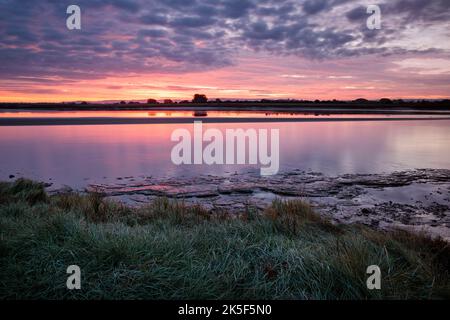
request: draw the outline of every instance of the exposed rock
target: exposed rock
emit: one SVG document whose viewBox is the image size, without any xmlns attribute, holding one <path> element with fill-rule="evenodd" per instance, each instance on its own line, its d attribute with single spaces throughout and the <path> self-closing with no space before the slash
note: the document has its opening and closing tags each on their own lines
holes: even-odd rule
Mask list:
<svg viewBox="0 0 450 320">
<path fill-rule="evenodd" d="M 315 206 L 318 211 L 338 222 L 345 223 L 361 223 L 381 228 L 413 226 L 430 226 L 429 231 L 450 240 L 450 196 L 450 170 L 439 170 L 425 169 L 399 172 L 388 174 L 348 174 L 335 177 L 326 176 L 320 173 L 305 172 L 296 170 L 271 177 L 264 177 L 247 174 L 224 176 L 203 176 L 161 179 L 152 178 L 130 181 L 126 184 L 91 184 L 86 190 L 90 192 L 100 192 L 110 198 L 129 203 L 133 202 L 141 205 L 159 196 L 182 200 L 189 204 L 199 204 L 214 212 L 226 211 L 232 214 L 250 207 L 260 211 L 276 198 L 287 199 L 299 198 L 305 199 Z"/>
</svg>

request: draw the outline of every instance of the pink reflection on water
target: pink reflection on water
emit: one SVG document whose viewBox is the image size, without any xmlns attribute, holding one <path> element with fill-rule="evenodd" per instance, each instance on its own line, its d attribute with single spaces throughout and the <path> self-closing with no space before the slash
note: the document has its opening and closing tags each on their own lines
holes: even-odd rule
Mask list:
<svg viewBox="0 0 450 320">
<path fill-rule="evenodd" d="M 48 179 L 73 186 L 83 186 L 89 182 L 128 177 L 169 176 L 208 174 L 218 175 L 237 172 L 260 172 L 256 166 L 191 166 L 187 165 L 176 166 L 171 163 L 170 152 L 175 143 L 170 140 L 172 132 L 177 129 L 186 128 L 192 132 L 193 124 L 151 124 L 147 125 L 56 126 L 0 127 L 0 180 L 8 179 L 9 174 L 29 177 L 47 181 Z M 252 124 L 238 123 L 204 124 L 204 129 L 215 128 L 224 131 L 228 129 L 280 129 L 280 154 L 281 170 L 312 170 L 328 174 L 385 172 L 418 168 L 450 168 L 450 121 L 411 121 L 397 122 L 339 122 L 317 123 L 276 123 Z"/>
</svg>

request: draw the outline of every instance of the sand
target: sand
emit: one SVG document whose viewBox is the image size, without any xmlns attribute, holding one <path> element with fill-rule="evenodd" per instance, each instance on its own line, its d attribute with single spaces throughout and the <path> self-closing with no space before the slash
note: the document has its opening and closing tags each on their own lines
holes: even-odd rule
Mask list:
<svg viewBox="0 0 450 320">
<path fill-rule="evenodd" d="M 132 124 L 190 124 L 196 121 L 200 121 L 204 123 L 265 123 L 288 122 L 347 122 L 351 121 L 355 122 L 374 121 L 429 121 L 450 120 L 450 117 L 419 117 L 415 116 L 407 117 L 373 118 L 373 117 L 362 118 L 350 117 L 346 118 L 334 118 L 330 117 L 324 118 L 288 118 L 258 118 L 252 117 L 246 118 L 197 117 L 185 117 L 163 118 L 120 118 L 116 117 L 112 118 L 98 117 L 76 118 L 12 118 L 0 118 L 0 126 L 42 126 L 65 125 L 109 125 Z"/>
</svg>

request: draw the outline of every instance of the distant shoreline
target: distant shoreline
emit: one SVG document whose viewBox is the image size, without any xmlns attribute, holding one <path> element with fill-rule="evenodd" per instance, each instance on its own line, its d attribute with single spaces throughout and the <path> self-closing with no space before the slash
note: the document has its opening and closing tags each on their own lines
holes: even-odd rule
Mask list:
<svg viewBox="0 0 450 320">
<path fill-rule="evenodd" d="M 447 101 L 436 102 L 386 103 L 368 101 L 363 103 L 351 102 L 255 102 L 229 102 L 153 104 L 46 104 L 20 103 L 16 104 L 0 103 L 0 112 L 32 112 L 36 112 L 35 116 L 27 118 L 12 115 L 8 117 L 0 117 L 0 126 L 81 125 L 147 124 L 188 124 L 198 120 L 207 123 L 250 123 L 305 122 L 380 121 L 446 120 L 450 120 L 450 105 Z M 161 118 L 155 117 L 121 117 L 120 112 L 180 111 L 198 113 L 205 116 L 185 116 Z M 255 117 L 251 114 L 244 117 L 237 118 L 214 116 L 207 117 L 207 112 L 252 112 L 267 113 L 267 117 Z M 92 116 L 82 117 L 39 117 L 40 111 L 55 112 L 93 112 Z M 113 116 L 97 116 L 93 113 L 98 111 L 114 113 L 118 113 Z M 290 117 L 291 114 L 300 114 L 316 116 L 316 118 L 310 118 Z M 378 115 L 389 115 L 391 118 L 379 118 Z M 275 117 L 271 117 L 270 113 L 280 113 Z M 342 115 L 349 115 L 345 118 L 341 118 Z M 443 116 L 438 118 L 432 116 Z M 359 116 L 364 114 L 364 118 Z"/>
<path fill-rule="evenodd" d="M 450 113 L 450 101 L 433 102 L 429 101 L 418 102 L 386 103 L 374 101 L 360 102 L 279 102 L 275 101 L 271 102 L 254 102 L 246 101 L 244 102 L 219 102 L 197 103 L 150 104 L 140 103 L 116 104 L 107 104 L 89 103 L 85 104 L 77 103 L 0 103 L 0 111 L 5 110 L 23 110 L 74 111 L 144 111 L 148 110 L 173 111 L 245 111 L 290 112 L 298 112 L 326 114 L 359 114 L 363 113 L 368 114 L 374 113 L 393 114 L 399 113 L 416 114 L 426 114 L 440 112 L 446 115 Z"/>
<path fill-rule="evenodd" d="M 196 121 L 200 121 L 204 123 L 275 123 L 279 122 L 283 123 L 292 122 L 351 122 L 392 121 L 425 121 L 450 120 L 450 116 L 439 118 L 427 117 L 420 118 L 416 117 L 400 118 L 310 118 L 253 118 L 231 118 L 209 117 L 186 117 L 164 118 L 74 118 L 0 118 L 0 126 L 43 126 L 78 125 L 109 125 L 142 124 L 190 124 Z"/>
</svg>

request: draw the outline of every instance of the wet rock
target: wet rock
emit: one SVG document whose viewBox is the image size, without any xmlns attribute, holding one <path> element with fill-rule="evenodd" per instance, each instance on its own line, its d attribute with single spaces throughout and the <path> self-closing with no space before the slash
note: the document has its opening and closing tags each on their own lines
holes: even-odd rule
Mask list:
<svg viewBox="0 0 450 320">
<path fill-rule="evenodd" d="M 126 183 L 104 184 L 90 184 L 86 191 L 100 192 L 110 197 L 136 203 L 141 205 L 161 196 L 176 199 L 181 199 L 188 204 L 200 204 L 212 212 L 241 213 L 250 207 L 254 210 L 261 211 L 275 199 L 300 199 L 310 201 L 320 213 L 336 221 L 347 223 L 360 223 L 379 228 L 400 225 L 407 226 L 438 225 L 433 232 L 439 232 L 446 238 L 450 238 L 450 212 L 449 208 L 450 170 L 415 170 L 385 174 L 349 174 L 332 177 L 321 174 L 296 170 L 271 177 L 263 177 L 253 174 L 245 174 L 221 176 L 204 175 L 188 177 L 155 178 L 142 176 Z M 443 189 L 446 192 L 436 192 Z"/>
</svg>

